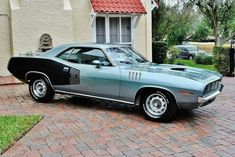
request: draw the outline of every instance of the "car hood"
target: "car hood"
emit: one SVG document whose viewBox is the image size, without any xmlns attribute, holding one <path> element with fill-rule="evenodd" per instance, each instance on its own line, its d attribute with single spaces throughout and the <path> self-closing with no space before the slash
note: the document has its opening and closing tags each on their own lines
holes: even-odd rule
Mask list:
<svg viewBox="0 0 235 157">
<path fill-rule="evenodd" d="M 165 64 L 161 64 L 150 63 L 146 64 L 138 65 L 133 65 L 132 68 L 133 70 L 151 72 L 151 73 L 166 74 L 168 75 L 182 77 L 197 81 L 204 83 L 211 82 L 222 78 L 222 76 L 220 73 L 203 69 L 198 68 L 194 68 L 186 66 L 177 65 Z"/>
</svg>

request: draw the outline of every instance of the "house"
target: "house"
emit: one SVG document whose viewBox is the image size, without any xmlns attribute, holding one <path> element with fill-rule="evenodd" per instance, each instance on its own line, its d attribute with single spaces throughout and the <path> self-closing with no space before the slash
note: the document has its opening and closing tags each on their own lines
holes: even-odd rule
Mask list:
<svg viewBox="0 0 235 157">
<path fill-rule="evenodd" d="M 45 51 L 50 48 L 60 44 L 77 42 L 82 43 L 86 42 L 103 43 L 119 43 L 131 45 L 146 57 L 151 60 L 152 54 L 152 44 L 151 12 L 154 0 L 1 0 L 0 3 L 0 76 L 8 75 L 7 68 L 7 63 L 9 58 L 23 53 L 41 51 Z"/>
</svg>

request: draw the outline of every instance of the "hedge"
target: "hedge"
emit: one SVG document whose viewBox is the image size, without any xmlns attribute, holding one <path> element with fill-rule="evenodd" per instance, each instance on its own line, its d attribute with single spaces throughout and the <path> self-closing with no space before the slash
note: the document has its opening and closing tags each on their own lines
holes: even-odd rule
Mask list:
<svg viewBox="0 0 235 157">
<path fill-rule="evenodd" d="M 208 65 L 212 65 L 213 63 L 213 57 L 211 56 L 202 55 L 198 55 L 195 59 L 195 63 L 198 64 Z"/>
<path fill-rule="evenodd" d="M 167 49 L 168 51 L 167 43 L 163 42 L 153 42 L 152 45 L 153 54 L 152 52 L 153 58 L 152 56 L 153 60 L 154 63 L 163 64 L 165 59 L 166 59 L 167 55 Z"/>
<path fill-rule="evenodd" d="M 216 46 L 213 48 L 214 62 L 215 67 L 221 74 L 226 75 L 229 73 L 230 63 L 230 59 L 229 55 L 230 49 L 229 47 Z"/>
</svg>

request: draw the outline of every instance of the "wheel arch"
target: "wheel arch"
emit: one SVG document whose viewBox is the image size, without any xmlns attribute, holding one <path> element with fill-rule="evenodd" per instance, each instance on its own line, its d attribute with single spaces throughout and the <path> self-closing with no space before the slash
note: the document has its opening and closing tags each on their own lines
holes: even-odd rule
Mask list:
<svg viewBox="0 0 235 157">
<path fill-rule="evenodd" d="M 37 71 L 30 71 L 26 73 L 25 77 L 25 81 L 29 84 L 30 83 L 32 79 L 40 77 L 45 77 L 48 81 L 53 90 L 55 89 L 53 87 L 50 79 L 45 73 Z"/>
<path fill-rule="evenodd" d="M 146 91 L 152 91 L 157 90 L 161 91 L 166 92 L 173 98 L 173 100 L 178 108 L 180 108 L 177 102 L 175 94 L 170 90 L 166 88 L 162 87 L 154 86 L 143 86 L 145 87 L 141 87 L 137 92 L 135 96 L 135 103 L 138 107 L 140 105 L 141 99 L 142 94 Z"/>
<path fill-rule="evenodd" d="M 188 55 L 188 59 L 190 59 L 191 56 L 193 60 L 194 58 L 195 60 L 195 54 L 191 53 Z"/>
</svg>

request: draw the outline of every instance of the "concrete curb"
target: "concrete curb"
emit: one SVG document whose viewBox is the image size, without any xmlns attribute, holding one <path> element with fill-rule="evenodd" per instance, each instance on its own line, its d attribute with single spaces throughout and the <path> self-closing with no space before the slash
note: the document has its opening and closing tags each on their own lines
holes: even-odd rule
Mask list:
<svg viewBox="0 0 235 157">
<path fill-rule="evenodd" d="M 13 83 L 0 83 L 0 86 L 4 86 L 17 85 L 26 84 L 23 82 L 13 82 L 15 83 L 11 82 Z"/>
<path fill-rule="evenodd" d="M 15 78 L 14 76 L 10 75 L 8 76 L 6 76 L 0 77 L 0 86 L 4 86 L 15 85 L 23 84 L 25 83 Z"/>
</svg>

